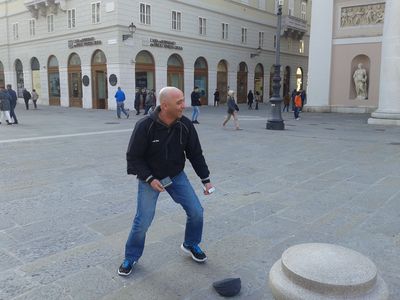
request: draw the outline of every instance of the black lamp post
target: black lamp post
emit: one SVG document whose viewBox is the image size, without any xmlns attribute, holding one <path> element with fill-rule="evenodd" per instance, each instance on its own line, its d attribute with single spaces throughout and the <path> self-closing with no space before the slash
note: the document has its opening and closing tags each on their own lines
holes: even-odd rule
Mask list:
<svg viewBox="0 0 400 300">
<path fill-rule="evenodd" d="M 273 89 L 273 93 L 270 99 L 271 107 L 271 117 L 267 120 L 266 129 L 273 130 L 284 130 L 284 124 L 281 113 L 281 107 L 282 99 L 280 95 L 281 82 L 280 71 L 280 47 L 281 25 L 281 20 L 282 12 L 283 0 L 278 0 L 277 24 L 276 39 L 275 64 L 274 63 Z"/>
<path fill-rule="evenodd" d="M 122 36 L 122 40 L 124 41 L 128 39 L 129 38 L 133 38 L 133 32 L 134 34 L 136 30 L 136 26 L 135 26 L 132 21 L 131 24 L 128 26 L 129 34 L 123 34 Z"/>
</svg>

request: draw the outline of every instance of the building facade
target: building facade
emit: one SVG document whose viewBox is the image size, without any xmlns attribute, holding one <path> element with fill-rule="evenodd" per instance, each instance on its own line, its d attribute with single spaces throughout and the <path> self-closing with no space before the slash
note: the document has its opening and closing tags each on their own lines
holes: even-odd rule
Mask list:
<svg viewBox="0 0 400 300">
<path fill-rule="evenodd" d="M 307 109 L 313 111 L 327 111 L 373 113 L 368 122 L 372 124 L 387 124 L 400 125 L 400 103 L 399 99 L 400 87 L 398 83 L 400 79 L 400 54 L 398 50 L 400 43 L 400 22 L 398 16 L 400 12 L 400 1 L 394 0 L 331 0 L 314 2 L 313 6 L 310 48 L 308 96 Z"/>
<path fill-rule="evenodd" d="M 258 91 L 266 102 L 272 91 L 272 68 L 274 61 L 277 4 L 274 0 L 246 1 L 220 0 L 174 0 L 150 1 L 118 0 L 110 1 L 46 0 L 0 0 L 0 32 L 7 34 L 0 41 L 0 86 L 10 83 L 16 88 L 21 98 L 23 88 L 38 91 L 40 104 L 103 109 L 115 109 L 114 93 L 119 85 L 126 92 L 129 106 L 133 106 L 135 89 L 153 89 L 157 92 L 166 85 L 175 86 L 183 90 L 186 96 L 186 102 L 190 105 L 190 94 L 195 85 L 200 88 L 203 104 L 213 104 L 215 88 L 219 90 L 222 102 L 226 101 L 227 88 L 235 90 L 239 102 L 245 102 L 249 90 Z M 311 0 L 288 0 L 283 7 L 283 26 L 281 32 L 281 57 L 283 85 L 283 94 L 295 88 L 305 88 L 308 62 L 309 22 L 311 13 Z"/>
</svg>

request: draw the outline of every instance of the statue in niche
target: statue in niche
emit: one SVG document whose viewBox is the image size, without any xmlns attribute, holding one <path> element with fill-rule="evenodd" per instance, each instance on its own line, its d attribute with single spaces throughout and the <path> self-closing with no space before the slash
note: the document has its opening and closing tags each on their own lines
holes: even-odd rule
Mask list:
<svg viewBox="0 0 400 300">
<path fill-rule="evenodd" d="M 367 99 L 367 73 L 366 69 L 363 68 L 363 64 L 359 62 L 358 66 L 353 75 L 354 85 L 355 83 L 355 89 L 357 97 L 357 99 L 363 100 Z"/>
</svg>

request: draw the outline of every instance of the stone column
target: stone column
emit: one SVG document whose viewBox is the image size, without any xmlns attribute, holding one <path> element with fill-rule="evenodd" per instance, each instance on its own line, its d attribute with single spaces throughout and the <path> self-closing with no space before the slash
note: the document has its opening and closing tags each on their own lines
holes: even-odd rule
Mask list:
<svg viewBox="0 0 400 300">
<path fill-rule="evenodd" d="M 68 68 L 65 66 L 61 66 L 59 67 L 60 85 L 60 106 L 65 107 L 69 107 L 69 96 L 68 77 Z"/>
<path fill-rule="evenodd" d="M 400 125 L 400 103 L 399 99 L 400 91 L 400 87 L 399 83 L 400 79 L 400 73 L 397 71 L 400 64 L 400 54 L 397 49 L 400 49 L 400 20 L 397 13 L 400 11 L 400 1 L 396 0 L 387 0 L 385 6 L 385 10 L 382 43 L 381 65 L 379 90 L 379 101 L 378 108 L 371 116 L 368 120 L 368 124 L 395 125 Z"/>
<path fill-rule="evenodd" d="M 310 35 L 310 43 L 308 76 L 307 97 L 307 102 L 306 109 L 309 111 L 318 111 L 322 112 L 326 111 L 330 111 L 329 101 L 330 95 L 331 64 L 332 46 L 333 16 L 333 0 L 327 1 L 313 1 L 312 6 L 312 23 Z"/>
</svg>

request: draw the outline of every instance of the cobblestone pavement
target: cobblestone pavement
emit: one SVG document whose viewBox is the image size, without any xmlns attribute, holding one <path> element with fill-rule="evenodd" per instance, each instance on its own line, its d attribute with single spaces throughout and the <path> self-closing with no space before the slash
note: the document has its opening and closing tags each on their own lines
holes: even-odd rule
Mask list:
<svg viewBox="0 0 400 300">
<path fill-rule="evenodd" d="M 202 246 L 210 260 L 200 266 L 181 253 L 179 246 L 183 238 L 185 213 L 165 194 L 160 197 L 154 222 L 148 233 L 144 255 L 129 278 L 121 278 L 116 274 L 135 210 L 136 178 L 126 175 L 125 151 L 133 127 L 138 118 L 132 114 L 130 119 L 117 119 L 114 111 L 90 110 L 42 106 L 37 110 L 26 111 L 19 104 L 17 114 L 21 124 L 13 126 L 0 125 L 1 172 L 0 195 L 0 299 L 221 299 L 211 287 L 213 281 L 233 276 L 242 277 L 242 292 L 236 299 L 272 299 L 267 283 L 269 269 L 287 247 L 303 242 L 329 242 L 351 248 L 368 256 L 376 263 L 384 280 L 388 283 L 392 299 L 400 299 L 400 128 L 366 125 L 368 115 L 303 113 L 300 121 L 294 121 L 291 113 L 284 113 L 286 131 L 265 130 L 268 107 L 263 106 L 257 111 L 241 106 L 240 117 L 241 131 L 235 131 L 231 122 L 225 130 L 220 127 L 227 107 L 202 107 L 197 127 L 217 191 L 209 197 L 201 195 L 201 184 L 188 163 L 186 171 L 199 195 L 205 210 L 205 222 Z M 190 107 L 185 114 L 190 115 Z"/>
</svg>

